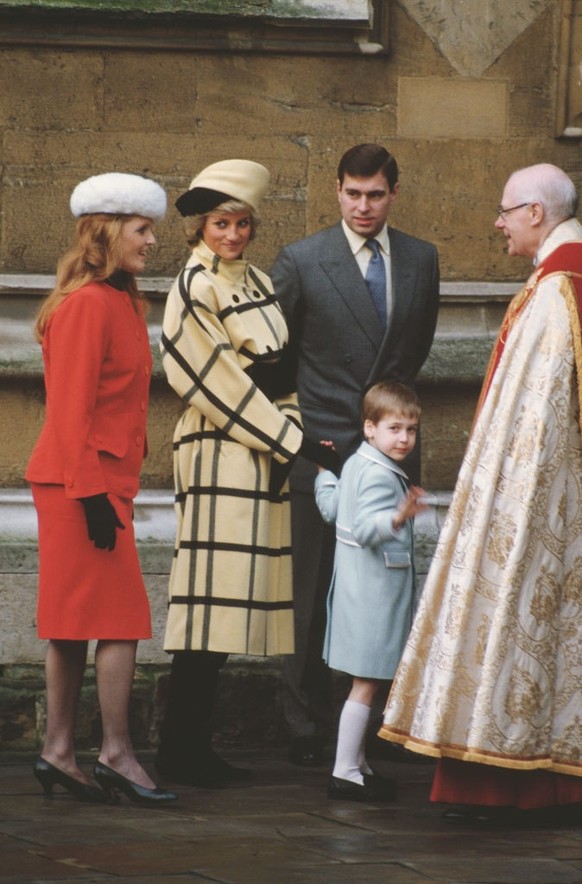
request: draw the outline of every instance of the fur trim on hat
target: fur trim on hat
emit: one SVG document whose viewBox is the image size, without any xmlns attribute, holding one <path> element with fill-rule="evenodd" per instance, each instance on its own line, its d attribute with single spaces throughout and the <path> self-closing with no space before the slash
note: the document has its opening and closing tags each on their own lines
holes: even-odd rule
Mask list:
<svg viewBox="0 0 582 884">
<path fill-rule="evenodd" d="M 93 176 L 83 181 L 76 186 L 70 198 L 71 213 L 76 217 L 87 214 L 104 213 L 111 214 L 138 215 L 158 221 L 165 215 L 167 201 L 165 191 L 156 181 L 133 174 L 113 172 Z"/>
</svg>

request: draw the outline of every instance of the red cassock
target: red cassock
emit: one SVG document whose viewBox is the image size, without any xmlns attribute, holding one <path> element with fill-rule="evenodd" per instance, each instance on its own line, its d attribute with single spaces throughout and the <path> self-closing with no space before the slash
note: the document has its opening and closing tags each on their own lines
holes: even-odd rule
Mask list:
<svg viewBox="0 0 582 884">
<path fill-rule="evenodd" d="M 40 638 L 63 639 L 135 639 L 151 637 L 150 611 L 135 544 L 132 515 L 142 461 L 146 451 L 146 421 L 152 361 L 146 324 L 141 313 L 137 313 L 128 294 L 105 283 L 91 283 L 68 295 L 49 320 L 43 341 L 46 395 L 46 420 L 27 467 L 26 478 L 31 483 L 39 523 L 39 572 L 38 633 Z M 88 538 L 83 506 L 78 499 L 106 492 L 125 528 L 118 531 L 115 551 L 97 549 Z"/>
</svg>

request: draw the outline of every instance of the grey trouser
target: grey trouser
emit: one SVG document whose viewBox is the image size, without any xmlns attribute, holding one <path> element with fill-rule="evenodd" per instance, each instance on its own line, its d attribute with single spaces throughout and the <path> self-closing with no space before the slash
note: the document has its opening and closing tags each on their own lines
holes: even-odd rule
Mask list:
<svg viewBox="0 0 582 884">
<path fill-rule="evenodd" d="M 326 739 L 331 731 L 332 720 L 331 672 L 321 659 L 326 622 L 326 600 L 332 575 L 335 544 L 335 528 L 325 524 L 317 508 L 313 494 L 291 491 L 295 644 L 295 655 L 283 657 L 283 705 L 286 722 L 291 738 L 316 734 Z"/>
</svg>

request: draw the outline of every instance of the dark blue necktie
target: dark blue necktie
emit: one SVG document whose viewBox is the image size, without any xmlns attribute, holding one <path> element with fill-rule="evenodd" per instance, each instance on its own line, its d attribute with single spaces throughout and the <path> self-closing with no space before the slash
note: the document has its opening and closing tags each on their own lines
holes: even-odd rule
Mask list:
<svg viewBox="0 0 582 884">
<path fill-rule="evenodd" d="M 385 329 L 387 320 L 386 270 L 379 244 L 375 239 L 366 240 L 366 246 L 373 252 L 369 262 L 365 277 L 365 281 L 369 290 L 381 323 L 382 329 Z"/>
</svg>

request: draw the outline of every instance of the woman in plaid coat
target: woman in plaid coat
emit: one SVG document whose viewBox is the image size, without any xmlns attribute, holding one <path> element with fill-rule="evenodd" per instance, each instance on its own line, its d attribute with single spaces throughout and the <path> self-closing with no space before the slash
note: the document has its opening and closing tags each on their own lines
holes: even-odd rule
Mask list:
<svg viewBox="0 0 582 884">
<path fill-rule="evenodd" d="M 315 447 L 324 459 L 328 450 L 304 442 L 296 398 L 294 373 L 287 350 L 287 326 L 268 277 L 241 257 L 256 228 L 256 208 L 268 185 L 269 173 L 261 164 L 243 160 L 226 160 L 202 170 L 176 204 L 181 213 L 191 219 L 192 254 L 170 290 L 163 323 L 162 360 L 169 383 L 188 405 L 174 432 L 174 469 L 177 522 L 177 538 L 169 588 L 169 606 L 164 646 L 173 656 L 167 707 L 156 764 L 163 775 L 178 782 L 215 787 L 242 773 L 217 756 L 211 749 L 210 719 L 219 671 L 229 653 L 259 655 L 292 654 L 293 628 L 289 502 L 284 480 L 296 454 Z"/>
</svg>

